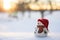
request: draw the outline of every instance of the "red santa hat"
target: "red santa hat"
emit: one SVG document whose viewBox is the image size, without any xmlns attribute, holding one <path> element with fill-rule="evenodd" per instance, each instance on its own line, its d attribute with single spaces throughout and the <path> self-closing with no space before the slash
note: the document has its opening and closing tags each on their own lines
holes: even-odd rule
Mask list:
<svg viewBox="0 0 60 40">
<path fill-rule="evenodd" d="M 49 21 L 46 19 L 38 19 L 38 23 L 41 25 L 44 25 L 47 29 L 48 31 L 48 27 Z"/>
</svg>

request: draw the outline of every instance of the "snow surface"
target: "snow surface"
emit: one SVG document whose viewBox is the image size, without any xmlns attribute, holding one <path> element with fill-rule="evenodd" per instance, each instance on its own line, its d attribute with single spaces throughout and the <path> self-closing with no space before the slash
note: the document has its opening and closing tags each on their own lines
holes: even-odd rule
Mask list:
<svg viewBox="0 0 60 40">
<path fill-rule="evenodd" d="M 35 28 L 37 23 L 36 23 L 38 18 L 42 17 L 41 16 L 39 12 L 34 12 L 32 11 L 30 15 L 31 15 L 31 17 L 27 16 L 29 15 L 29 12 L 25 12 L 24 16 L 25 14 L 24 18 L 21 12 L 18 12 L 18 19 L 14 18 L 10 18 L 8 17 L 8 13 L 0 13 L 0 40 L 60 40 L 60 26 L 59 28 L 60 24 L 60 12 L 58 11 L 54 11 L 53 14 L 48 15 L 45 15 L 45 19 L 46 17 L 49 21 L 49 30 L 48 37 L 42 37 L 44 38 L 40 37 L 36 37 L 34 34 L 34 28 Z M 49 13 L 47 12 L 45 12 L 45 14 Z"/>
</svg>

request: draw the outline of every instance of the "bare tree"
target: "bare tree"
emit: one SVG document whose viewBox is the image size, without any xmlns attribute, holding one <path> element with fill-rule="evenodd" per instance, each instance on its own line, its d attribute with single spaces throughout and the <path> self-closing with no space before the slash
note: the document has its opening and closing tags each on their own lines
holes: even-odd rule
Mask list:
<svg viewBox="0 0 60 40">
<path fill-rule="evenodd" d="M 20 0 L 19 3 L 17 5 L 17 10 L 21 12 L 22 12 L 22 16 L 24 17 L 24 13 L 25 11 L 24 6 L 24 2 L 20 3 Z"/>
<path fill-rule="evenodd" d="M 50 10 L 50 14 L 52 14 L 53 8 L 52 9 L 52 4 L 51 0 L 48 0 L 49 4 L 51 8 Z"/>
</svg>

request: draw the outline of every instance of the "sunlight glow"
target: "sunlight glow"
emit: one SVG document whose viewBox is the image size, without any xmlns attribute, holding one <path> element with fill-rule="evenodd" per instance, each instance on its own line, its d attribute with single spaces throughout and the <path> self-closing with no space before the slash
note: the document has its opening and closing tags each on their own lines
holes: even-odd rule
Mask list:
<svg viewBox="0 0 60 40">
<path fill-rule="evenodd" d="M 3 6 L 4 10 L 10 10 L 10 9 L 15 7 L 16 4 L 14 3 L 17 3 L 17 0 L 3 0 Z"/>
<path fill-rule="evenodd" d="M 3 5 L 4 9 L 6 9 L 7 10 L 11 8 L 10 1 L 11 0 L 3 0 L 4 7 Z"/>
</svg>

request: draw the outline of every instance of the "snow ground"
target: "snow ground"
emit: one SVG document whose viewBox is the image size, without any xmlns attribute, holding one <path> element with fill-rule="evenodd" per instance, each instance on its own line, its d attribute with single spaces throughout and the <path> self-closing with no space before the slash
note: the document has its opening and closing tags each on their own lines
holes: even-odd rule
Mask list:
<svg viewBox="0 0 60 40">
<path fill-rule="evenodd" d="M 52 12 L 54 13 L 46 16 L 44 17 L 47 18 L 49 21 L 49 30 L 48 37 L 42 37 L 44 38 L 36 37 L 34 34 L 34 29 L 36 26 L 37 19 L 41 17 L 40 16 L 39 12 L 31 12 L 31 18 L 28 18 L 28 14 L 29 16 L 28 12 L 25 12 L 25 16 L 23 17 L 21 16 L 23 15 L 18 13 L 18 17 L 20 17 L 18 19 L 10 18 L 9 19 L 8 14 L 3 14 L 5 13 L 2 14 L 1 12 L 0 17 L 0 40 L 41 40 L 39 39 L 44 40 L 60 40 L 60 26 L 59 28 L 60 24 L 60 12 L 58 11 L 54 11 L 56 12 Z"/>
<path fill-rule="evenodd" d="M 29 33 L 28 32 L 25 33 L 25 32 L 21 32 L 19 33 L 17 32 L 17 33 L 12 33 L 10 32 L 10 33 L 0 33 L 0 38 L 1 40 L 60 40 L 60 34 L 56 33 L 54 34 L 54 33 L 49 33 L 48 37 L 43 37 L 43 38 L 42 37 L 37 37 L 34 35 L 34 33 L 31 32 Z M 56 35 L 55 35 L 56 34 Z"/>
</svg>

